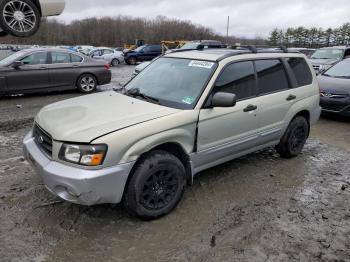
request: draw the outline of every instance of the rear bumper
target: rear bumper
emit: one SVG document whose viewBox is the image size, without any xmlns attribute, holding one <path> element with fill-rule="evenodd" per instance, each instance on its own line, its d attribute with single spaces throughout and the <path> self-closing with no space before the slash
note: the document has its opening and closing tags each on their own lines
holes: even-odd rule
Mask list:
<svg viewBox="0 0 350 262">
<path fill-rule="evenodd" d="M 98 78 L 98 84 L 101 85 L 109 84 L 111 82 L 112 76 L 111 72 L 109 69 L 108 72 L 104 72 L 104 73 L 99 75 Z"/>
<path fill-rule="evenodd" d="M 95 170 L 87 170 L 69 166 L 56 162 L 50 159 L 44 154 L 40 150 L 34 141 L 30 132 L 24 139 L 23 145 L 24 155 L 26 159 L 41 177 L 48 190 L 55 195 L 67 201 L 78 204 L 85 205 L 91 205 L 107 203 L 117 203 L 121 202 L 128 176 L 134 163 L 134 162 L 103 169 Z"/>
<path fill-rule="evenodd" d="M 321 107 L 319 106 L 311 112 L 310 113 L 310 124 L 312 125 L 316 123 L 320 118 L 321 112 Z"/>
</svg>

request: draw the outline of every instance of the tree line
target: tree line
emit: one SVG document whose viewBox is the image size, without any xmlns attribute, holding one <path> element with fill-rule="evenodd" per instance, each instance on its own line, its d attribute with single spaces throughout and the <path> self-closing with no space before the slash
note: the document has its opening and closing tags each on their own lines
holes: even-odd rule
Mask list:
<svg viewBox="0 0 350 262">
<path fill-rule="evenodd" d="M 202 40 L 207 39 L 220 40 L 224 43 L 228 42 L 233 43 L 241 42 L 247 44 L 264 44 L 266 40 L 260 39 L 249 39 L 233 37 L 229 37 L 229 39 L 215 32 L 211 29 L 191 22 L 159 16 L 153 19 L 138 18 L 122 16 L 112 18 L 108 17 L 102 18 L 91 18 L 74 21 L 68 24 L 52 19 L 42 21 L 41 29 L 32 37 L 20 39 L 11 37 L 0 38 L 0 44 L 31 45 L 50 45 L 54 46 L 61 45 L 67 45 L 71 46 L 76 45 L 111 46 L 112 47 L 122 46 L 125 44 L 134 44 L 136 39 L 141 39 L 150 44 L 155 44 L 159 43 L 163 40 Z"/>
<path fill-rule="evenodd" d="M 271 45 L 284 45 L 288 47 L 302 47 L 317 48 L 329 46 L 344 45 L 350 45 L 350 23 L 346 23 L 341 26 L 337 28 L 331 28 L 325 29 L 313 27 L 311 28 L 300 27 L 294 28 L 290 28 L 283 30 L 276 28 L 271 32 L 267 42 Z"/>
</svg>

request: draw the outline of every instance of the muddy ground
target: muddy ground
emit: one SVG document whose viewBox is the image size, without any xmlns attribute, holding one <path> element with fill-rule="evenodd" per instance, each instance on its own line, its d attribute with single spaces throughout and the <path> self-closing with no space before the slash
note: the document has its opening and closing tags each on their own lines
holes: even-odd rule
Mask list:
<svg viewBox="0 0 350 262">
<path fill-rule="evenodd" d="M 73 91 L 62 94 L 38 95 L 0 98 L 0 261 L 193 261 L 350 261 L 350 120 L 325 116 L 312 130 L 312 134 L 301 156 L 290 160 L 281 159 L 272 148 L 246 156 L 203 172 L 197 176 L 193 187 L 188 187 L 183 200 L 175 211 L 165 218 L 151 222 L 143 222 L 128 216 L 121 205 L 104 205 L 93 207 L 84 207 L 62 202 L 50 194 L 22 156 L 21 140 L 31 127 L 33 117 L 43 105 L 79 95 Z M 134 68 L 127 66 L 121 66 L 113 71 L 113 83 L 126 81 Z M 102 91 L 111 87 L 111 85 L 100 89 Z"/>
</svg>

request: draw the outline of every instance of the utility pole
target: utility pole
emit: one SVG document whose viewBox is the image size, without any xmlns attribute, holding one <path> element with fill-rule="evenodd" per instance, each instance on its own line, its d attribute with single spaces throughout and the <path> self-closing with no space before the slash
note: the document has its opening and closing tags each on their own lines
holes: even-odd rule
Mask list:
<svg viewBox="0 0 350 262">
<path fill-rule="evenodd" d="M 230 18 L 230 16 L 228 16 L 227 25 L 227 29 L 226 40 L 226 44 L 228 44 L 229 32 Z"/>
</svg>

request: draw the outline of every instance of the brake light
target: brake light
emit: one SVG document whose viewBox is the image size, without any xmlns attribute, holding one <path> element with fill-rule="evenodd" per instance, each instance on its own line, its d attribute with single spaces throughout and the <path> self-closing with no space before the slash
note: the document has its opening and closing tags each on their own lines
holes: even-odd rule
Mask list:
<svg viewBox="0 0 350 262">
<path fill-rule="evenodd" d="M 110 65 L 109 64 L 105 64 L 104 67 L 107 71 L 108 70 L 110 69 Z"/>
</svg>

